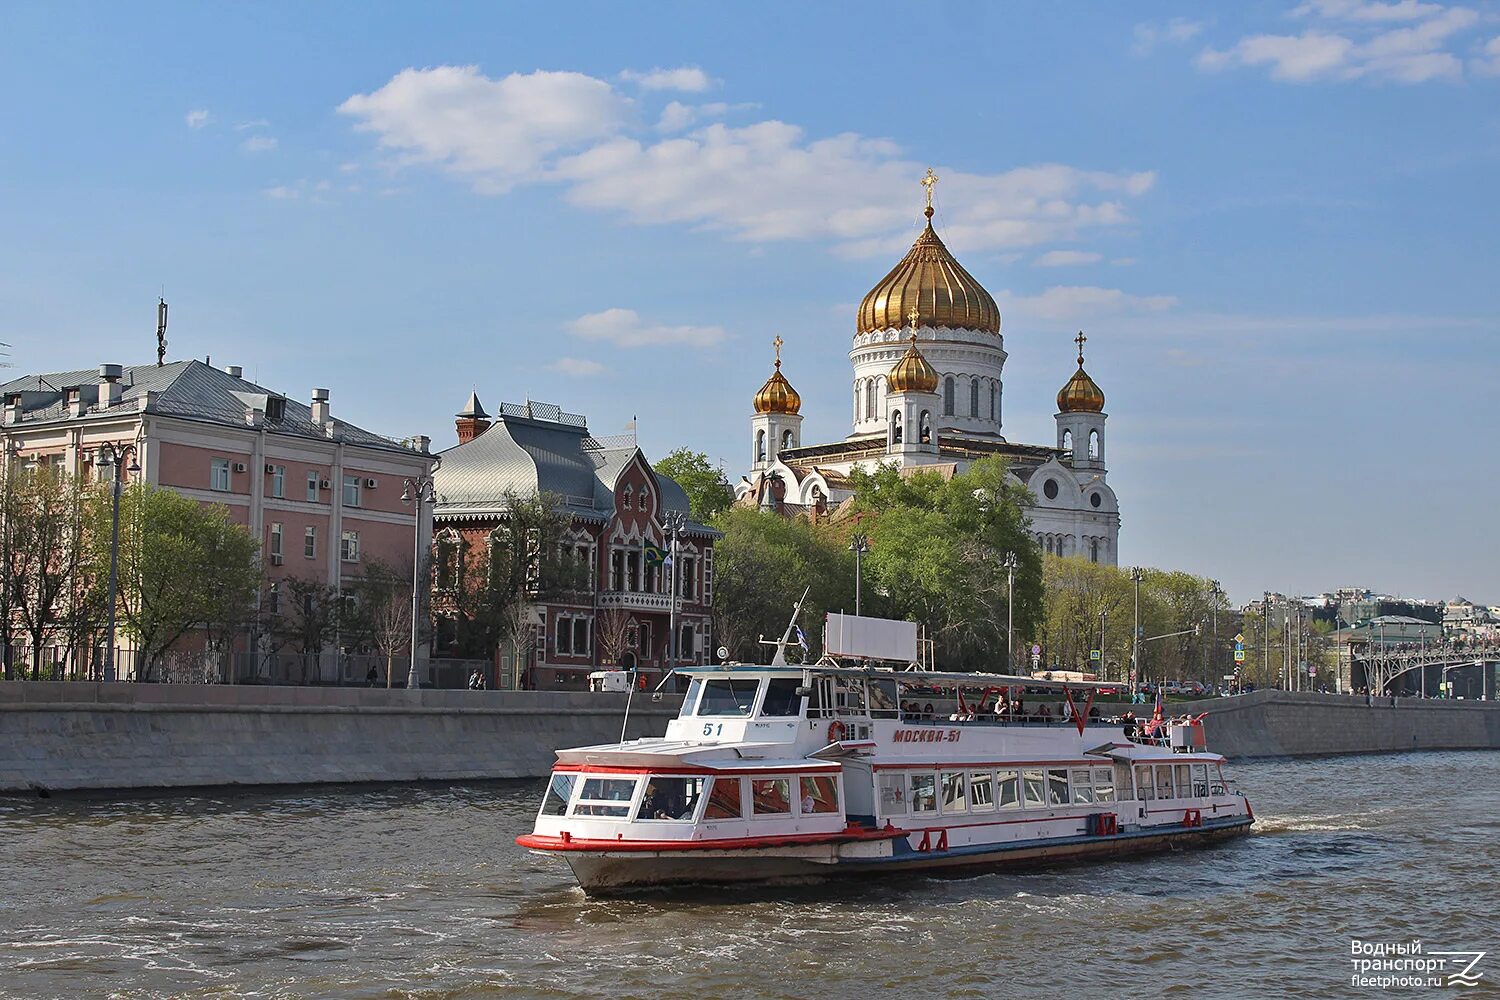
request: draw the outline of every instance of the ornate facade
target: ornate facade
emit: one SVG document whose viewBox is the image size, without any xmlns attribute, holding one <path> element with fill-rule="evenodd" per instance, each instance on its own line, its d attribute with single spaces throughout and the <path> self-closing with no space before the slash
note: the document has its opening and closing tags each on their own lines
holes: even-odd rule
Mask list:
<svg viewBox="0 0 1500 1000">
<path fill-rule="evenodd" d="M 931 186 L 937 179 L 928 171 L 926 225 L 905 257 L 865 296 L 858 309 L 850 359 L 852 367 L 852 432 L 841 441 L 811 445 L 802 443 L 800 397 L 781 370 L 781 339 L 777 337 L 775 371 L 753 399 L 751 470 L 735 488 L 739 501 L 789 511 L 826 511 L 850 497 L 848 473 L 885 464 L 955 475 L 986 454 L 1008 458 L 1012 475 L 1032 493 L 1031 528 L 1043 551 L 1116 565 L 1119 522 L 1118 500 L 1106 480 L 1104 395 L 1084 369 L 1083 334 L 1078 335 L 1078 368 L 1058 393 L 1054 446 L 1011 443 L 1002 435 L 1005 349 L 1000 313 L 992 296 L 952 256 L 932 226 Z"/>
</svg>

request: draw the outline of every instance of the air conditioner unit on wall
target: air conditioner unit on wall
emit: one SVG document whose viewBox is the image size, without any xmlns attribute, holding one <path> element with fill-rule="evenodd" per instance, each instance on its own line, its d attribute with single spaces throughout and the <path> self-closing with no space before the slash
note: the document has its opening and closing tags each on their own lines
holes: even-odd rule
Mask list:
<svg viewBox="0 0 1500 1000">
<path fill-rule="evenodd" d="M 267 475 L 274 474 L 276 467 L 272 464 L 267 463 L 264 468 L 265 472 Z"/>
<path fill-rule="evenodd" d="M 235 473 L 243 473 L 247 471 L 247 467 L 245 463 L 241 462 L 237 462 L 232 465 Z"/>
<path fill-rule="evenodd" d="M 373 489 L 377 488 L 378 484 L 377 480 L 373 478 L 366 478 L 364 484 L 366 489 Z"/>
<path fill-rule="evenodd" d="M 324 479 L 319 481 L 319 488 L 322 490 L 328 490 L 331 488 L 331 484 L 329 480 Z"/>
</svg>

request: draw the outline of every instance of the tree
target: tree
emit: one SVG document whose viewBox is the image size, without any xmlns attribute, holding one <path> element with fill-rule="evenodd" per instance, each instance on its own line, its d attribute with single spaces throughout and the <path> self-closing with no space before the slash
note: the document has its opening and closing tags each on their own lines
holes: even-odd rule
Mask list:
<svg viewBox="0 0 1500 1000">
<path fill-rule="evenodd" d="M 227 622 L 242 622 L 253 601 L 259 578 L 258 542 L 220 506 L 207 506 L 171 491 L 136 482 L 124 488 L 120 504 L 119 578 L 118 603 L 120 628 L 135 640 L 140 655 L 136 679 L 151 680 L 164 654 L 189 631 L 201 628 L 222 629 Z M 94 572 L 109 573 L 111 500 L 108 491 L 96 491 L 90 511 L 90 553 Z"/>
<path fill-rule="evenodd" d="M 8 540 L 12 555 L 9 582 L 13 587 L 12 601 L 31 648 L 32 679 L 42 679 L 42 652 L 61 625 L 72 589 L 87 571 L 82 542 L 83 509 L 87 495 L 85 483 L 46 467 L 18 475 L 14 481 Z"/>
<path fill-rule="evenodd" d="M 679 447 L 654 464 L 655 471 L 669 477 L 682 487 L 688 498 L 692 517 L 700 523 L 706 524 L 734 502 L 734 492 L 722 468 L 711 463 L 706 454 Z"/>
<path fill-rule="evenodd" d="M 600 612 L 595 618 L 595 642 L 606 666 L 613 667 L 621 665 L 625 654 L 631 647 L 630 638 L 634 624 L 633 617 L 629 612 L 622 609 L 615 608 Z"/>
<path fill-rule="evenodd" d="M 377 653 L 385 658 L 387 666 L 386 685 L 391 686 L 396 655 L 410 647 L 411 633 L 412 592 L 410 567 L 392 566 L 379 561 L 372 560 L 366 563 L 364 577 L 354 585 L 356 617 L 353 627 Z"/>
<path fill-rule="evenodd" d="M 1042 622 L 1041 554 L 1030 534 L 1025 508 L 1030 498 L 1024 487 L 1009 475 L 1005 460 L 987 456 L 948 480 L 936 472 L 901 470 L 886 464 L 869 473 L 857 470 L 851 476 L 860 529 L 869 535 L 870 551 L 865 558 L 866 592 L 875 596 L 865 604 L 879 614 L 921 622 L 933 641 L 937 660 L 949 669 L 980 670 L 1004 669 L 1008 616 L 1008 580 L 1003 565 L 1006 554 L 1014 553 L 1018 562 L 1014 587 L 1014 625 L 1017 650 Z"/>
<path fill-rule="evenodd" d="M 337 588 L 314 579 L 289 577 L 281 581 L 279 587 L 279 610 L 270 623 L 279 645 L 289 643 L 299 652 L 301 664 L 300 679 L 303 684 L 308 680 L 311 666 L 338 632 L 342 621 L 343 601 Z"/>
</svg>

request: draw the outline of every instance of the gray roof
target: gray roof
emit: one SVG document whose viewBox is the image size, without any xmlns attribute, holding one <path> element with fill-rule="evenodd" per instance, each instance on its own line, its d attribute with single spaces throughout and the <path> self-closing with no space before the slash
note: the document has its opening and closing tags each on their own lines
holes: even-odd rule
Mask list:
<svg viewBox="0 0 1500 1000">
<path fill-rule="evenodd" d="M 284 398 L 284 416 L 279 420 L 264 420 L 268 433 L 327 440 L 327 430 L 311 421 L 311 406 L 196 360 L 186 360 L 157 365 L 123 366 L 120 402 L 107 410 L 98 409 L 100 378 L 99 369 L 29 375 L 0 385 L 0 397 L 21 396 L 21 424 L 84 421 L 139 410 L 148 393 L 155 393 L 147 412 L 244 428 L 251 409 L 265 410 L 267 399 Z M 402 444 L 334 417 L 335 436 L 352 445 L 408 451 Z M 86 408 L 81 418 L 70 415 L 64 390 L 78 388 Z"/>
<path fill-rule="evenodd" d="M 645 460 L 633 438 L 596 439 L 590 435 L 584 418 L 565 413 L 548 404 L 502 404 L 494 424 L 469 441 L 440 452 L 441 463 L 434 473 L 437 517 L 491 514 L 503 512 L 507 494 L 519 496 L 557 494 L 572 515 L 586 520 L 607 519 L 614 510 L 614 490 L 619 477 L 638 454 Z M 689 512 L 689 502 L 685 491 L 674 480 L 653 470 L 664 510 Z M 690 522 L 690 531 L 713 532 L 708 527 Z"/>
</svg>

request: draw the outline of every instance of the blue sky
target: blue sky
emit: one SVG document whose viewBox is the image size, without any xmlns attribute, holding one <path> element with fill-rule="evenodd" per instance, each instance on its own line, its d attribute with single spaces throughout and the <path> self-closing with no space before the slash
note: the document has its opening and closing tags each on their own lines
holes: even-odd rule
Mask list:
<svg viewBox="0 0 1500 1000">
<path fill-rule="evenodd" d="M 7 4 L 0 8 L 0 332 L 20 372 L 152 359 L 155 303 L 163 287 L 172 308 L 169 356 L 208 356 L 295 396 L 328 385 L 336 414 L 395 437 L 422 431 L 450 444 L 453 415 L 473 387 L 487 405 L 530 397 L 586 413 L 596 434 L 620 433 L 632 416 L 652 458 L 679 444 L 709 452 L 737 479 L 748 460 L 748 401 L 769 371 L 771 337 L 786 339 L 786 372 L 804 397 L 804 441 L 833 440 L 848 432 L 848 350 L 855 304 L 905 250 L 920 223 L 922 170 L 937 169 L 939 231 L 1000 303 L 1007 346 L 1005 432 L 1012 441 L 1051 443 L 1053 396 L 1071 372 L 1072 335 L 1088 332 L 1088 367 L 1108 396 L 1111 479 L 1123 502 L 1122 558 L 1221 577 L 1235 599 L 1356 584 L 1409 594 L 1500 600 L 1496 391 L 1500 7 L 1405 0 L 1294 3 L 1120 4 L 395 5 Z"/>
</svg>

